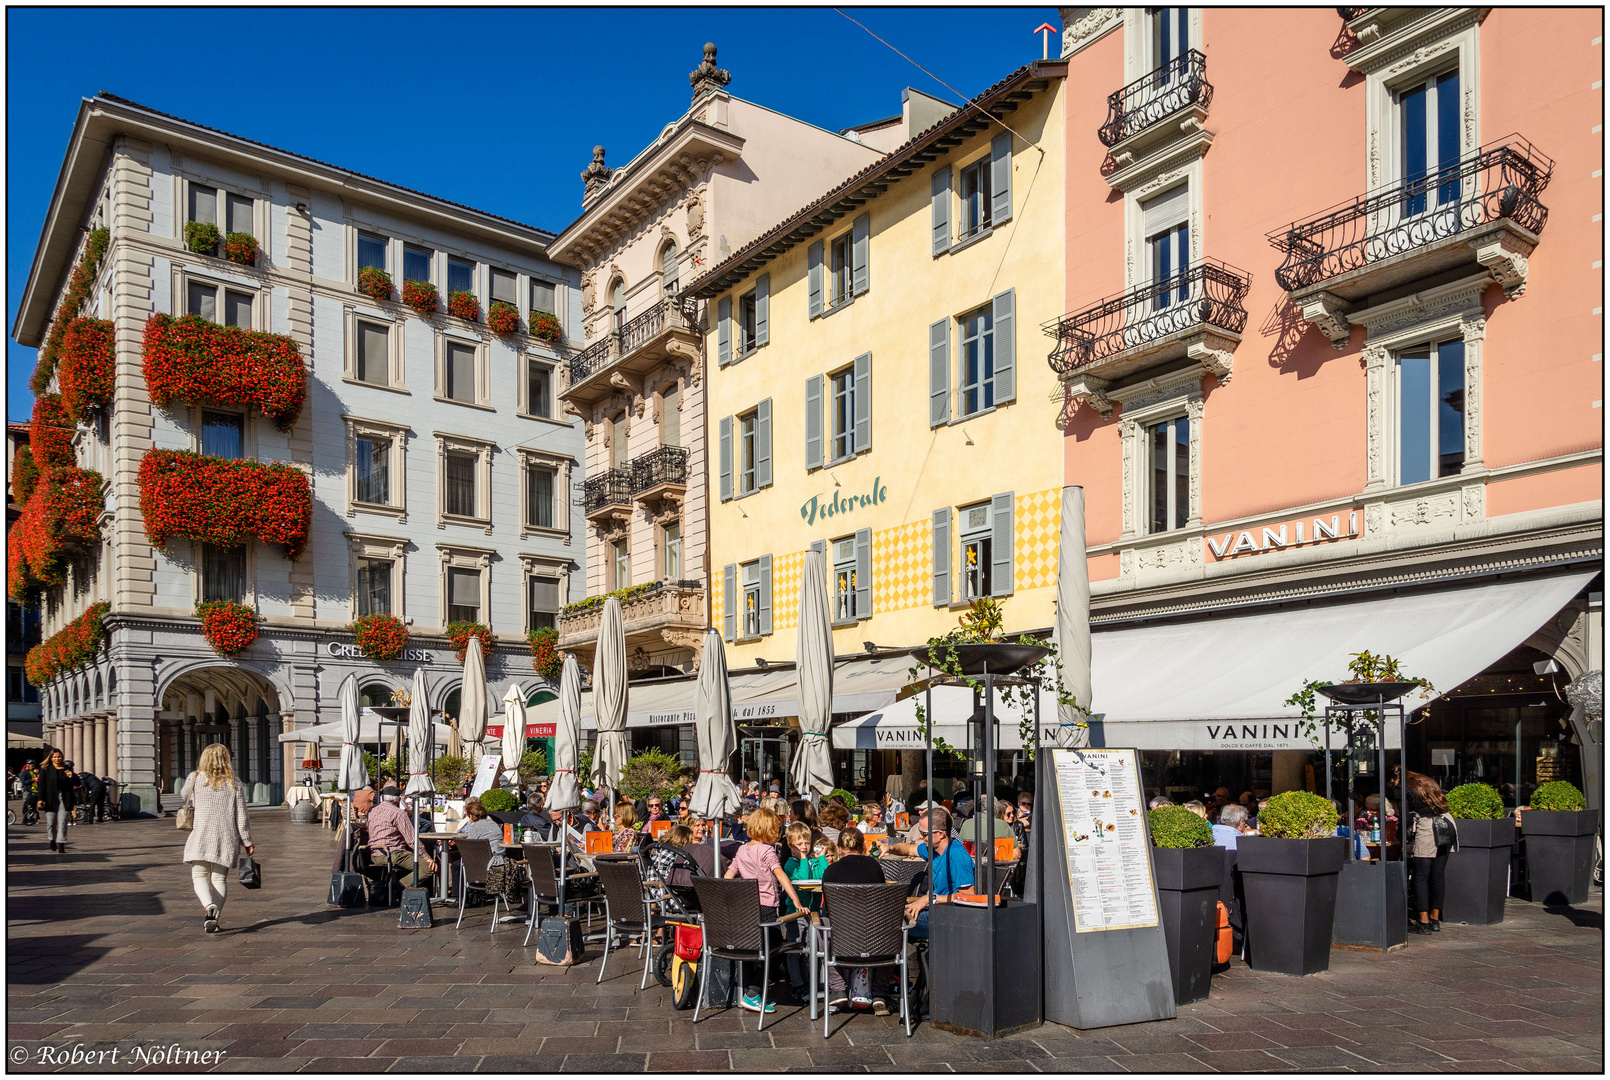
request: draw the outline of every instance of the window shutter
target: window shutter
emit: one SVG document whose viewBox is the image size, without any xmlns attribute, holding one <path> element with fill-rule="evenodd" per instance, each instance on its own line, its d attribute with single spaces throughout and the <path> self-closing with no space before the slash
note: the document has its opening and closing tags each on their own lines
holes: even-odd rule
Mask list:
<svg viewBox="0 0 1610 1080">
<path fill-rule="evenodd" d="M 824 246 L 822 242 L 817 242 L 808 248 L 809 318 L 821 316 L 823 309 L 823 266 Z"/>
<path fill-rule="evenodd" d="M 858 617 L 866 617 L 872 615 L 872 537 L 870 528 L 864 528 L 855 532 L 856 573 L 856 610 Z"/>
<path fill-rule="evenodd" d="M 810 547 L 810 551 L 819 552 L 826 555 L 826 540 L 816 540 L 811 542 Z"/>
<path fill-rule="evenodd" d="M 1013 546 L 1014 530 L 1013 526 L 1014 498 L 1012 491 L 993 495 L 992 500 L 992 537 L 991 596 L 1009 596 L 1014 592 L 1014 557 Z"/>
<path fill-rule="evenodd" d="M 950 418 L 949 387 L 950 382 L 948 356 L 949 334 L 949 319 L 942 319 L 930 325 L 930 428 L 947 423 Z"/>
<path fill-rule="evenodd" d="M 723 636 L 726 641 L 734 641 L 736 634 L 736 616 L 737 608 L 736 581 L 736 564 L 725 564 L 723 571 Z"/>
<path fill-rule="evenodd" d="M 869 271 L 868 267 L 870 220 L 870 213 L 863 213 L 854 220 L 852 227 L 852 295 L 861 295 L 869 290 Z"/>
<path fill-rule="evenodd" d="M 823 413 L 822 402 L 824 383 L 824 376 L 816 375 L 807 379 L 805 397 L 805 430 L 806 434 L 805 449 L 805 464 L 808 469 L 819 468 L 823 463 Z"/>
<path fill-rule="evenodd" d="M 772 633 L 772 554 L 764 554 L 759 561 L 760 590 L 759 611 L 759 629 L 763 636 Z"/>
<path fill-rule="evenodd" d="M 772 482 L 772 399 L 768 398 L 761 402 L 757 408 L 756 425 L 756 455 L 755 468 L 757 488 L 768 487 Z"/>
<path fill-rule="evenodd" d="M 1150 237 L 1161 231 L 1187 222 L 1189 218 L 1189 184 L 1181 184 L 1142 205 L 1144 235 Z"/>
<path fill-rule="evenodd" d="M 718 366 L 724 366 L 731 362 L 732 354 L 732 301 L 729 296 L 720 300 L 718 306 Z"/>
<path fill-rule="evenodd" d="M 720 498 L 723 502 L 733 497 L 733 461 L 732 430 L 733 418 L 729 416 L 721 418 L 719 428 L 720 479 L 719 484 Z"/>
<path fill-rule="evenodd" d="M 1015 288 L 994 296 L 993 304 L 994 403 L 998 406 L 1014 400 L 1016 395 L 1015 370 Z"/>
<path fill-rule="evenodd" d="M 992 225 L 998 226 L 1011 218 L 1012 212 L 1011 179 L 1012 175 L 1011 132 L 1003 132 L 992 139 L 990 169 L 992 203 L 991 208 Z"/>
<path fill-rule="evenodd" d="M 932 255 L 937 256 L 943 254 L 949 249 L 951 242 L 951 166 L 947 164 L 942 166 L 933 174 L 932 181 L 931 209 L 932 225 Z"/>
<path fill-rule="evenodd" d="M 757 280 L 755 294 L 756 313 L 755 326 L 755 343 L 757 347 L 769 343 L 769 273 L 760 276 Z"/>
<path fill-rule="evenodd" d="M 871 355 L 869 351 L 857 357 L 854 362 L 855 397 L 854 434 L 854 444 L 857 454 L 871 448 L 871 398 L 872 394 Z"/>
<path fill-rule="evenodd" d="M 933 606 L 948 606 L 951 598 L 950 573 L 950 539 L 951 509 L 947 507 L 933 511 Z"/>
</svg>

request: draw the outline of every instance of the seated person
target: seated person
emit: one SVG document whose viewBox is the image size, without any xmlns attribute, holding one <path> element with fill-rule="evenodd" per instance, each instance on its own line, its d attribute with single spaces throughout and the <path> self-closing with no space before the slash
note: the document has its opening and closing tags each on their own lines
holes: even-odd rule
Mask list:
<svg viewBox="0 0 1610 1080">
<path fill-rule="evenodd" d="M 491 818 L 478 798 L 472 797 L 465 801 L 464 810 L 466 821 L 457 834 L 461 839 L 486 840 L 490 842 L 492 854 L 488 864 L 487 877 L 488 892 L 504 892 L 507 873 L 504 854 L 503 826 Z"/>
<path fill-rule="evenodd" d="M 1251 831 L 1246 825 L 1247 814 L 1246 809 L 1238 803 L 1226 803 L 1219 813 L 1219 823 L 1211 827 L 1215 844 L 1230 850 L 1236 850 L 1239 837 Z"/>
<path fill-rule="evenodd" d="M 934 847 L 931 853 L 927 842 L 916 844 L 890 844 L 887 849 L 890 854 L 901 856 L 915 856 L 930 861 L 935 903 L 948 903 L 954 894 L 971 890 L 974 883 L 974 868 L 972 859 L 961 844 L 952 840 L 950 813 L 940 806 L 921 812 L 916 824 L 920 833 L 926 835 L 931 820 L 934 836 Z M 926 939 L 929 932 L 928 896 L 926 891 L 908 902 L 905 915 L 916 924 L 909 934 L 913 938 Z"/>
<path fill-rule="evenodd" d="M 536 831 L 539 838 L 544 840 L 551 839 L 554 826 L 554 822 L 544 809 L 543 796 L 538 792 L 532 792 L 528 797 L 525 811 L 518 820 L 517 825 L 520 829 L 532 829 Z"/>
<path fill-rule="evenodd" d="M 615 826 L 611 850 L 616 853 L 630 853 L 635 851 L 638 838 L 642 830 L 638 826 L 638 817 L 633 803 L 623 799 L 617 805 L 614 812 Z"/>
<path fill-rule="evenodd" d="M 686 849 L 706 876 L 716 876 L 713 832 L 708 822 L 698 818 L 693 829 L 693 838 Z M 727 835 L 724 829 L 720 847 L 721 864 L 724 871 L 741 846 L 740 842 Z"/>
<path fill-rule="evenodd" d="M 428 869 L 423 875 L 415 864 L 414 853 L 416 838 L 412 821 L 400 806 L 400 794 L 393 784 L 382 790 L 380 800 L 369 812 L 367 820 L 368 841 L 389 864 L 412 877 L 404 877 L 404 884 L 410 887 L 425 887 L 438 868 L 435 860 L 426 855 L 422 860 Z"/>
<path fill-rule="evenodd" d="M 818 828 L 822 835 L 836 843 L 840 831 L 849 825 L 849 812 L 842 802 L 836 799 L 829 799 L 822 804 L 817 813 Z"/>
<path fill-rule="evenodd" d="M 896 991 L 895 983 L 896 969 L 889 967 L 850 969 L 850 980 L 846 981 L 843 968 L 833 967 L 828 969 L 829 1008 L 840 1010 L 853 1006 L 861 1008 L 870 1006 L 876 1015 L 888 1015 L 890 1001 Z M 864 836 L 857 828 L 847 828 L 841 832 L 839 843 L 840 857 L 822 872 L 823 895 L 828 884 L 882 884 L 885 880 L 881 866 L 877 860 L 866 855 Z M 830 924 L 830 913 L 824 911 L 823 920 Z M 851 989 L 862 992 L 851 995 Z"/>
<path fill-rule="evenodd" d="M 863 834 L 880 832 L 884 831 L 884 809 L 879 803 L 872 801 L 865 801 L 860 804 L 860 821 L 859 828 Z"/>
<path fill-rule="evenodd" d="M 976 815 L 964 822 L 959 831 L 961 840 L 977 843 L 980 834 L 997 838 L 1007 838 L 1016 839 L 1016 835 L 1011 825 L 1011 819 L 1015 812 L 1014 805 L 1005 799 L 995 798 L 994 803 L 994 816 L 989 819 L 990 827 L 986 832 L 983 815 Z"/>
</svg>

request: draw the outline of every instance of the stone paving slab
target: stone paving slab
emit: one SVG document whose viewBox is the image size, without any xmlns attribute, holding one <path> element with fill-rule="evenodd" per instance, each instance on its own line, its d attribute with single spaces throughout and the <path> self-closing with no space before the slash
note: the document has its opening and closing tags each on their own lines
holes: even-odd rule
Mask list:
<svg viewBox="0 0 1610 1080">
<path fill-rule="evenodd" d="M 1329 971 L 1303 980 L 1253 971 L 1237 960 L 1215 978 L 1209 999 L 1182 1007 L 1176 1020 L 1088 1032 L 1050 1025 L 991 1043 L 918 1026 L 907 1039 L 896 1017 L 835 1017 L 828 1040 L 804 1008 L 782 1004 L 758 1033 L 751 1013 L 713 1012 L 695 1027 L 654 981 L 642 992 L 629 953 L 618 954 L 599 985 L 597 961 L 570 970 L 537 966 L 518 923 L 490 932 L 489 909 L 470 909 L 458 931 L 445 908 L 431 930 L 399 930 L 395 910 L 334 910 L 323 903 L 338 839 L 325 829 L 291 825 L 285 811 L 252 814 L 266 886 L 255 893 L 231 887 L 219 935 L 206 936 L 181 853 L 185 837 L 168 817 L 71 828 L 67 854 L 49 853 L 40 827 L 7 829 L 7 1049 L 11 1071 L 417 1072 L 1069 1072 L 1603 1072 L 1603 895 L 1574 910 L 1511 901 L 1500 927 L 1450 927 L 1388 955 L 1337 949 Z M 151 1060 L 172 1047 L 208 1061 Z M 120 1059 L 84 1065 L 83 1055 L 115 1050 Z M 58 1059 L 77 1047 L 81 1063 Z"/>
</svg>

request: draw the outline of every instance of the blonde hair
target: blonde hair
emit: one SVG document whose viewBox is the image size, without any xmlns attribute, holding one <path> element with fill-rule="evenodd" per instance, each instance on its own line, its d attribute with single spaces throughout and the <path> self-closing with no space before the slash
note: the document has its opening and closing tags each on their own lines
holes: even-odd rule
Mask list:
<svg viewBox="0 0 1610 1080">
<path fill-rule="evenodd" d="M 762 806 L 751 813 L 747 820 L 746 826 L 750 839 L 768 844 L 775 844 L 783 832 L 780 818 L 772 811 Z"/>
<path fill-rule="evenodd" d="M 677 824 L 664 831 L 663 842 L 671 846 L 682 848 L 686 847 L 693 842 L 693 830 L 686 825 Z"/>
<path fill-rule="evenodd" d="M 760 801 L 760 806 L 776 814 L 780 817 L 786 817 L 788 813 L 788 804 L 781 798 L 777 796 L 768 796 Z"/>
<path fill-rule="evenodd" d="M 222 743 L 211 743 L 202 752 L 198 764 L 197 771 L 212 789 L 234 784 L 236 778 L 232 769 L 231 758 L 228 748 Z"/>
<path fill-rule="evenodd" d="M 790 847 L 796 844 L 802 843 L 806 845 L 808 852 L 811 842 L 813 833 L 809 825 L 802 821 L 794 821 L 786 828 L 786 836 Z"/>
<path fill-rule="evenodd" d="M 616 807 L 614 811 L 614 819 L 619 829 L 627 829 L 635 827 L 637 823 L 637 818 L 635 808 L 631 803 L 623 800 Z"/>
</svg>

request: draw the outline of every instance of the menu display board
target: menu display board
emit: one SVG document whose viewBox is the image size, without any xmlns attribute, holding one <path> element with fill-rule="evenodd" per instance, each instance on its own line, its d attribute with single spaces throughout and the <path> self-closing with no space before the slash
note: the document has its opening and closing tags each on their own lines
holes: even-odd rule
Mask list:
<svg viewBox="0 0 1610 1080">
<path fill-rule="evenodd" d="M 488 753 L 481 757 L 471 791 L 471 797 L 478 797 L 491 789 L 497 778 L 502 756 L 498 753 Z"/>
<path fill-rule="evenodd" d="M 1137 751 L 1132 750 L 1056 749 L 1052 752 L 1072 888 L 1076 934 L 1156 925 L 1158 916 Z"/>
</svg>

